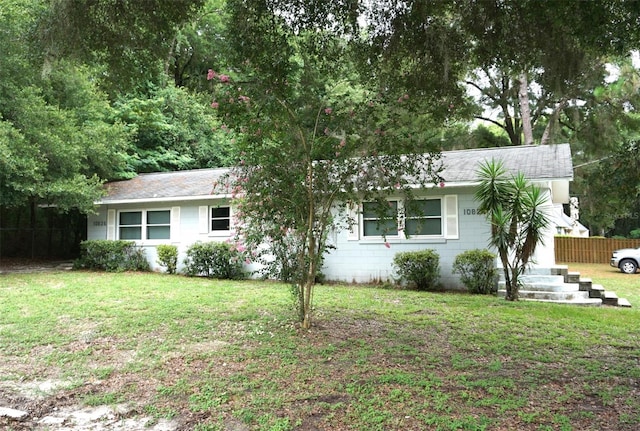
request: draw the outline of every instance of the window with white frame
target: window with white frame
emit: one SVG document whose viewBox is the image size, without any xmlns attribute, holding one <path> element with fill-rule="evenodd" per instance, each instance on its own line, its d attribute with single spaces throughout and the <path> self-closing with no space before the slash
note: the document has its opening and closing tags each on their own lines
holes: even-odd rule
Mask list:
<svg viewBox="0 0 640 431">
<path fill-rule="evenodd" d="M 443 224 L 441 199 L 435 199 L 415 200 L 405 205 L 404 212 L 404 228 L 406 236 L 441 236 L 443 231 Z"/>
<path fill-rule="evenodd" d="M 222 206 L 220 207 L 211 207 L 210 228 L 211 232 L 229 231 L 231 223 L 231 214 L 230 207 L 226 206 Z"/>
<path fill-rule="evenodd" d="M 394 238 L 403 239 L 427 239 L 431 238 L 438 239 L 458 239 L 457 195 L 446 195 L 441 197 L 425 199 L 418 199 L 408 202 L 401 200 L 391 200 L 387 202 L 388 208 L 380 206 L 380 202 L 363 202 L 361 208 L 360 229 L 350 230 L 349 240 L 366 239 Z M 389 210 L 381 216 L 381 210 Z"/>
<path fill-rule="evenodd" d="M 171 219 L 170 210 L 140 210 L 138 211 L 123 211 L 119 212 L 118 225 L 119 239 L 124 240 L 155 240 L 170 239 L 170 221 Z"/>
<path fill-rule="evenodd" d="M 393 237 L 398 235 L 398 201 L 388 201 L 388 207 L 382 211 L 379 202 L 363 202 L 362 207 L 362 231 L 363 237 L 376 237 L 389 236 Z"/>
</svg>

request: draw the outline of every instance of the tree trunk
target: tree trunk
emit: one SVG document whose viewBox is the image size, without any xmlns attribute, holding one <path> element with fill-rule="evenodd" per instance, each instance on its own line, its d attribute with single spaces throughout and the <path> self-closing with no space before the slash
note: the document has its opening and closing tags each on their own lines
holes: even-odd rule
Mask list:
<svg viewBox="0 0 640 431">
<path fill-rule="evenodd" d="M 30 200 L 30 217 L 31 239 L 31 259 L 36 259 L 36 241 L 37 229 L 36 231 L 37 225 L 37 217 L 36 213 L 37 207 L 35 199 Z"/>
<path fill-rule="evenodd" d="M 521 115 L 522 127 L 524 138 L 524 145 L 531 145 L 533 142 L 533 138 L 531 114 L 528 93 L 528 80 L 526 72 L 523 72 L 519 78 L 519 90 L 518 95 Z"/>
<path fill-rule="evenodd" d="M 315 283 L 316 267 L 316 240 L 310 224 L 310 231 L 308 235 L 308 270 L 305 276 L 305 280 L 303 286 L 303 300 L 304 314 L 302 324 L 302 328 L 306 329 L 310 329 L 311 325 L 311 313 L 312 309 L 311 305 L 312 293 L 313 287 Z"/>
<path fill-rule="evenodd" d="M 552 133 L 558 123 L 561 110 L 563 110 L 567 104 L 567 100 L 561 100 L 555 108 L 551 115 L 543 133 L 540 144 L 543 145 L 547 145 L 551 143 Z"/>
<path fill-rule="evenodd" d="M 512 271 L 512 267 L 509 265 L 508 258 L 508 251 L 500 250 L 499 254 L 502 262 L 504 275 L 505 279 L 505 289 L 506 291 L 505 300 L 510 301 L 518 301 L 518 287 L 517 285 L 518 281 L 517 274 Z"/>
</svg>

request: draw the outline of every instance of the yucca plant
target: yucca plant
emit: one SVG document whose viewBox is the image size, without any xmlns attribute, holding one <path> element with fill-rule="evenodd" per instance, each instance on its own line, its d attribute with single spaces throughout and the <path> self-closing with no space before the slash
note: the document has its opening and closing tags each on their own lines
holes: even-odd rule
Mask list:
<svg viewBox="0 0 640 431">
<path fill-rule="evenodd" d="M 543 243 L 545 230 L 550 222 L 549 216 L 543 209 L 547 201 L 540 188 L 532 184 L 520 173 L 510 176 L 501 161 L 490 160 L 480 166 L 478 173 L 480 184 L 475 194 L 475 198 L 480 203 L 478 209 L 480 213 L 485 215 L 491 224 L 491 236 L 489 244 L 496 249 L 502 263 L 506 287 L 506 300 L 517 301 L 519 296 L 520 277 L 531 262 L 537 246 Z"/>
</svg>

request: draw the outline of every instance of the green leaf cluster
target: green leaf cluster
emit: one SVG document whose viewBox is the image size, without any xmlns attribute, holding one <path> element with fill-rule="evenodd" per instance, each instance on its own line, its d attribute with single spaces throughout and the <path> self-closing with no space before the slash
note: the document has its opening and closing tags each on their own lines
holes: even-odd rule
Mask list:
<svg viewBox="0 0 640 431">
<path fill-rule="evenodd" d="M 425 250 L 396 253 L 393 260 L 393 265 L 399 277 L 399 282 L 408 282 L 414 287 L 419 290 L 432 290 L 437 288 L 440 275 L 439 255 L 435 250 L 425 249 Z"/>
<path fill-rule="evenodd" d="M 97 269 L 109 272 L 138 271 L 149 271 L 150 267 L 143 249 L 136 246 L 134 242 L 128 241 L 88 240 L 90 241 L 83 241 L 80 245 L 81 250 L 80 257 L 73 265 L 78 268 Z"/>
<path fill-rule="evenodd" d="M 452 268 L 452 273 L 459 274 L 462 282 L 467 288 L 470 293 L 479 294 L 493 294 L 497 291 L 498 272 L 495 266 L 496 255 L 486 250 L 475 249 L 468 250 L 456 256 Z"/>
<path fill-rule="evenodd" d="M 202 276 L 219 279 L 240 279 L 245 277 L 243 267 L 244 259 L 242 253 L 226 242 L 196 242 L 187 249 L 185 260 L 185 272 L 191 276 Z"/>
</svg>

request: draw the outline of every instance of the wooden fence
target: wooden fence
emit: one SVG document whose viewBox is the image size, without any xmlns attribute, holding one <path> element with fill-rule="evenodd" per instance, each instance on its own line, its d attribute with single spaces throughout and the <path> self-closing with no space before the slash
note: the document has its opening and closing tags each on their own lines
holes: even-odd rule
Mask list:
<svg viewBox="0 0 640 431">
<path fill-rule="evenodd" d="M 555 258 L 557 263 L 609 263 L 613 251 L 618 249 L 627 248 L 635 248 L 640 247 L 640 239 L 617 239 L 597 237 L 590 237 L 588 238 L 555 236 Z"/>
</svg>

